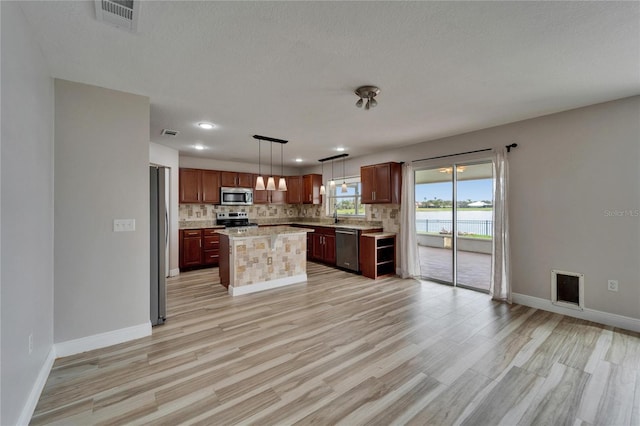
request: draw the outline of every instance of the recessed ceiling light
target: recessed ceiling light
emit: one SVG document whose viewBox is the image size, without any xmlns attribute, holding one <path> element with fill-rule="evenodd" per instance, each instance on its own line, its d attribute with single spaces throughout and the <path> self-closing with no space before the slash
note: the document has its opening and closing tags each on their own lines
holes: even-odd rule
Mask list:
<svg viewBox="0 0 640 426">
<path fill-rule="evenodd" d="M 335 149 L 337 150 L 335 151 L 341 152 L 345 151 L 345 148 L 343 147 L 339 147 Z"/>
<path fill-rule="evenodd" d="M 295 161 L 297 162 L 301 162 L 304 160 L 301 158 L 296 158 Z"/>
<path fill-rule="evenodd" d="M 205 148 L 204 146 L 200 144 L 197 144 L 193 147 L 197 150 L 204 150 Z"/>
<path fill-rule="evenodd" d="M 203 129 L 208 130 L 215 128 L 216 126 L 215 124 L 207 122 L 201 122 L 197 124 L 199 125 L 198 126 Z"/>
</svg>

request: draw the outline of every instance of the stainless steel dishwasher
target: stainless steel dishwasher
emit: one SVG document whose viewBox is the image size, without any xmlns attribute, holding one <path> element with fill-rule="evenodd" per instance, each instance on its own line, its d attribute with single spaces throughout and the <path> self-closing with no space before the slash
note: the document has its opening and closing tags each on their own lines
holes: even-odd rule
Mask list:
<svg viewBox="0 0 640 426">
<path fill-rule="evenodd" d="M 335 230 L 336 236 L 336 263 L 338 267 L 350 270 L 355 272 L 359 272 L 359 230 L 347 228 L 339 228 Z"/>
</svg>

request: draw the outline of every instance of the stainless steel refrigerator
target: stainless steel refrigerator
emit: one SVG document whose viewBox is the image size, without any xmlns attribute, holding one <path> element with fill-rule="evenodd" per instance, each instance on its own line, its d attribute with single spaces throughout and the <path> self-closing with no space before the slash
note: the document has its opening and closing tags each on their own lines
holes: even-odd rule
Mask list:
<svg viewBox="0 0 640 426">
<path fill-rule="evenodd" d="M 152 325 L 159 325 L 164 323 L 166 319 L 166 278 L 168 274 L 168 262 L 169 211 L 168 204 L 169 198 L 168 194 L 169 188 L 169 169 L 162 167 L 150 166 L 150 297 L 150 318 Z"/>
</svg>

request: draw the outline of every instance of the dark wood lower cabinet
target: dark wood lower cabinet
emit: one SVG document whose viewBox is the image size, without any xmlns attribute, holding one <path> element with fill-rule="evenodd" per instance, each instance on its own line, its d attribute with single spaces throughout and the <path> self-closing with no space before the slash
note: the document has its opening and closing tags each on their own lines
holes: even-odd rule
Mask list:
<svg viewBox="0 0 640 426">
<path fill-rule="evenodd" d="M 307 260 L 310 260 L 322 262 L 331 265 L 336 265 L 336 254 L 335 229 L 323 227 L 311 227 L 315 231 L 308 234 Z"/>
<path fill-rule="evenodd" d="M 362 234 L 360 238 L 360 267 L 363 275 L 370 278 L 376 279 L 383 276 L 395 275 L 396 265 L 395 245 L 396 241 L 396 235 L 387 233 L 373 233 L 369 234 Z"/>
<path fill-rule="evenodd" d="M 217 266 L 219 262 L 219 242 L 220 235 L 215 232 L 215 229 L 207 228 L 203 229 L 179 230 L 179 265 L 180 269 Z"/>
</svg>

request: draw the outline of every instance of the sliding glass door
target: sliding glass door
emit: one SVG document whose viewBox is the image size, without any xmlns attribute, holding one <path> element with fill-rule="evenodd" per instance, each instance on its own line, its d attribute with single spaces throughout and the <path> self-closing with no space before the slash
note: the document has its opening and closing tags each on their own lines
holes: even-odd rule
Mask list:
<svg viewBox="0 0 640 426">
<path fill-rule="evenodd" d="M 434 168 L 415 170 L 416 226 L 421 272 L 423 278 L 456 286 L 466 287 L 488 292 L 491 272 L 492 232 L 492 193 L 493 179 L 491 162 L 476 162 L 474 163 L 453 163 Z"/>
</svg>

